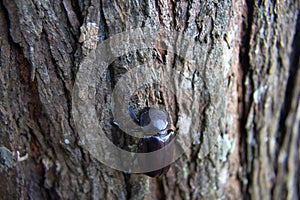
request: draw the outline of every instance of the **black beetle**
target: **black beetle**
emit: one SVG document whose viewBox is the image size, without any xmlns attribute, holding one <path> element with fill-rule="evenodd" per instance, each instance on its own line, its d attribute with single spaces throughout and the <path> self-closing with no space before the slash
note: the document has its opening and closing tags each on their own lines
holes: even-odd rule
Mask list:
<svg viewBox="0 0 300 200">
<path fill-rule="evenodd" d="M 137 152 L 140 153 L 147 153 L 155 151 L 160 149 L 167 145 L 175 138 L 176 134 L 170 127 L 170 120 L 167 112 L 154 108 L 146 107 L 140 111 L 139 117 L 137 117 L 132 107 L 130 106 L 128 107 L 131 118 L 144 130 L 145 136 L 139 140 Z M 173 156 L 173 152 L 164 151 L 164 153 L 160 154 L 154 161 L 145 159 L 142 164 L 149 166 L 154 163 L 152 162 L 171 163 Z M 151 177 L 157 177 L 167 173 L 171 165 L 169 165 L 157 170 L 143 173 Z"/>
</svg>

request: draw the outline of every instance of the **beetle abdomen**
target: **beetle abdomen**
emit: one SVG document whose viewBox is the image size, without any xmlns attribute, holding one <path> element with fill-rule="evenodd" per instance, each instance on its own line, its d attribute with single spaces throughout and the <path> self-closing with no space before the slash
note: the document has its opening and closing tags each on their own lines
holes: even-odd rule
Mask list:
<svg viewBox="0 0 300 200">
<path fill-rule="evenodd" d="M 138 146 L 138 152 L 141 153 L 147 153 L 155 151 L 161 149 L 167 145 L 174 139 L 175 135 L 176 135 L 174 131 L 170 130 L 168 130 L 166 134 L 161 135 L 157 135 L 145 137 L 140 139 Z M 150 160 L 146 157 L 144 161 L 143 160 L 143 165 L 148 167 L 155 166 L 155 162 L 157 162 L 165 164 L 166 166 L 160 169 L 153 171 L 144 173 L 147 175 L 151 177 L 157 177 L 164 174 L 168 171 L 170 167 L 169 163 L 171 163 L 173 158 L 173 152 L 167 151 L 163 151 L 154 159 L 156 160 Z"/>
</svg>

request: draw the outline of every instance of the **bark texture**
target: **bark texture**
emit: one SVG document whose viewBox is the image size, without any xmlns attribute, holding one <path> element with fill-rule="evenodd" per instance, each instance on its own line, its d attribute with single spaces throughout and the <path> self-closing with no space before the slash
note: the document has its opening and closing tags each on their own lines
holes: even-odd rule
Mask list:
<svg viewBox="0 0 300 200">
<path fill-rule="evenodd" d="M 246 1 L 242 0 L 208 1 L 172 1 L 164 0 L 146 1 L 64 0 L 58 1 L 0 0 L 0 185 L 1 199 L 286 199 L 299 199 L 300 153 L 300 109 L 299 105 L 300 91 L 300 20 L 300 1 Z M 179 95 L 174 95 L 165 87 L 158 88 L 160 96 L 147 88 L 144 92 L 134 94 L 139 99 L 146 95 L 145 104 L 167 107 L 172 121 L 180 136 L 182 128 L 189 128 L 191 146 L 187 152 L 171 166 L 170 171 L 162 177 L 152 179 L 140 174 L 130 174 L 115 170 L 101 163 L 82 146 L 72 113 L 72 92 L 77 73 L 84 59 L 94 51 L 98 44 L 112 36 L 124 31 L 141 27 L 156 28 L 162 27 L 167 30 L 183 31 L 191 36 L 197 47 L 192 52 L 194 63 L 186 63 L 172 54 L 159 48 L 137 50 L 121 57 L 112 63 L 107 71 L 108 76 L 97 92 L 96 108 L 100 120 L 104 122 L 105 134 L 117 145 L 124 148 L 130 142 L 118 128 L 111 123 L 112 119 L 109 101 L 113 89 L 117 82 L 132 66 L 133 61 L 143 64 L 149 59 L 165 66 L 164 70 L 171 68 L 180 74 L 179 79 L 175 81 Z M 184 93 L 191 88 L 193 93 Z"/>
<path fill-rule="evenodd" d="M 300 40 L 299 35 L 299 1 L 274 2 L 264 1 L 263 2 L 247 3 L 248 8 L 247 33 L 244 38 L 245 39 L 244 52 L 241 56 L 242 66 L 244 71 L 243 84 L 243 109 L 242 137 L 244 153 L 243 168 L 248 180 L 244 187 L 247 196 L 256 199 L 299 199 L 299 140 L 299 98 L 300 90 L 299 83 L 300 79 L 299 68 L 299 57 L 300 53 L 299 44 Z"/>
</svg>

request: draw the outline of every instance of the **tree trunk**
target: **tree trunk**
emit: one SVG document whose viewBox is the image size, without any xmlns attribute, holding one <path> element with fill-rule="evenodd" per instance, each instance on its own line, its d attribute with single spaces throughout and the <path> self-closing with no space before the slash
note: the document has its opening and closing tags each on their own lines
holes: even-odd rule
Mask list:
<svg viewBox="0 0 300 200">
<path fill-rule="evenodd" d="M 2 0 L 0 4 L 0 150 L 0 187 L 1 199 L 299 199 L 300 183 L 299 111 L 300 86 L 299 62 L 300 48 L 300 1 L 170 1 L 60 1 Z M 172 164 L 168 173 L 157 178 L 150 178 L 142 174 L 119 170 L 102 162 L 97 152 L 109 148 L 89 140 L 92 131 L 86 128 L 83 120 L 101 124 L 101 132 L 117 146 L 131 152 L 137 147 L 133 138 L 128 136 L 116 119 L 127 111 L 113 109 L 111 102 L 126 108 L 129 103 L 137 111 L 144 106 L 160 107 L 167 110 L 178 140 L 184 142 L 185 152 Z M 145 34 L 147 29 L 146 40 L 154 39 L 159 32 L 155 45 L 149 47 L 145 42 L 138 48 L 131 48 L 136 41 L 126 40 L 134 35 Z M 141 87 L 121 90 L 130 102 L 123 102 L 122 95 L 113 93 L 128 82 Z M 163 75 L 155 85 L 144 80 L 153 72 L 155 76 L 158 68 Z M 145 69 L 150 70 L 136 76 L 131 71 Z M 92 99 L 87 107 L 79 107 L 78 102 L 87 102 Z M 111 152 L 106 152 L 108 157 L 115 157 Z M 109 63 L 108 55 L 115 55 Z M 97 66 L 90 71 L 89 65 Z M 84 109 L 92 107 L 92 111 Z"/>
</svg>

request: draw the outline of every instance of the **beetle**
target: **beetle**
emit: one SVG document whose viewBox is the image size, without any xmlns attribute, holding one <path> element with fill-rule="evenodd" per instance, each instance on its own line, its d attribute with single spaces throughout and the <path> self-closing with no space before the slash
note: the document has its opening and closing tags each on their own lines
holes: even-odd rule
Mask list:
<svg viewBox="0 0 300 200">
<path fill-rule="evenodd" d="M 162 110 L 154 108 L 148 107 L 143 108 L 140 112 L 139 116 L 136 115 L 132 107 L 130 105 L 128 108 L 130 116 L 135 122 L 135 123 L 141 127 L 145 135 L 144 137 L 139 139 L 137 151 L 139 153 L 147 153 L 155 151 L 160 149 L 167 145 L 175 138 L 176 134 L 170 127 L 170 121 L 168 113 Z M 150 162 L 146 157 L 142 164 L 148 166 L 154 163 L 152 162 L 171 163 L 173 156 L 173 152 L 163 151 L 160 155 L 156 157 L 155 161 L 151 160 Z M 157 177 L 167 173 L 171 165 L 166 166 L 157 170 L 144 173 L 146 175 L 153 177 Z"/>
</svg>

